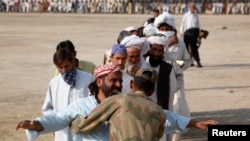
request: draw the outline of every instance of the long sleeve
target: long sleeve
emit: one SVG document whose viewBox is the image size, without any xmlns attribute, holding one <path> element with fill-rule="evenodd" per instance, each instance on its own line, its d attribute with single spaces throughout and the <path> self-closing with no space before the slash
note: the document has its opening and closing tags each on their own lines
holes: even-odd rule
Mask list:
<svg viewBox="0 0 250 141">
<path fill-rule="evenodd" d="M 92 111 L 89 115 L 90 116 L 83 116 L 79 117 L 72 121 L 71 125 L 71 129 L 76 133 L 82 132 L 84 133 L 88 133 L 92 131 L 101 125 L 110 118 L 110 117 L 120 106 L 120 105 L 113 96 L 109 98 L 104 101 Z"/>
<path fill-rule="evenodd" d="M 42 112 L 45 116 L 46 115 L 50 114 L 54 112 L 54 107 L 52 101 L 52 93 L 51 88 L 49 85 L 48 88 L 44 102 L 42 108 Z"/>
<path fill-rule="evenodd" d="M 31 141 L 38 137 L 39 135 L 43 134 L 57 131 L 69 126 L 72 120 L 81 115 L 85 115 L 84 116 L 88 115 L 91 111 L 91 110 L 95 108 L 97 104 L 95 100 L 94 96 L 90 96 L 82 99 L 80 99 L 72 103 L 67 107 L 64 109 L 52 114 L 46 115 L 42 117 L 35 119 L 37 121 L 41 123 L 44 129 L 44 130 L 39 132 L 32 130 L 26 130 L 26 134 L 28 138 L 29 141 Z M 94 135 L 85 135 L 84 137 L 92 139 Z"/>
<path fill-rule="evenodd" d="M 164 110 L 164 112 L 166 116 L 166 121 L 164 125 L 164 132 L 167 134 L 180 133 L 184 133 L 188 131 L 187 126 L 191 119 L 174 113 L 167 110 Z"/>
<path fill-rule="evenodd" d="M 26 134 L 28 138 L 29 141 L 31 141 L 38 137 L 39 135 L 43 134 L 57 131 L 62 129 L 68 126 L 73 119 L 77 117 L 78 114 L 75 112 L 77 107 L 80 105 L 76 103 L 73 103 L 66 108 L 66 109 L 58 111 L 57 113 L 52 113 L 39 118 L 36 118 L 35 120 L 41 123 L 44 128 L 44 130 L 39 132 L 32 130 L 26 130 Z"/>
<path fill-rule="evenodd" d="M 184 34 L 184 33 L 186 29 L 186 14 L 184 14 L 184 15 L 181 22 L 180 27 L 180 34 Z"/>
<path fill-rule="evenodd" d="M 181 39 L 179 39 L 178 42 L 179 46 L 182 51 L 182 57 L 180 57 L 184 62 L 184 66 L 181 68 L 183 71 L 188 69 L 190 66 L 192 62 L 192 58 L 190 56 L 190 54 L 189 54 L 185 44 L 183 40 Z"/>
<path fill-rule="evenodd" d="M 177 82 L 176 87 L 176 91 L 180 90 L 180 89 L 183 84 L 183 76 L 184 78 L 183 71 L 182 70 L 176 62 L 177 61 L 173 61 L 172 63 L 174 72 L 176 77 L 176 84 Z"/>
</svg>

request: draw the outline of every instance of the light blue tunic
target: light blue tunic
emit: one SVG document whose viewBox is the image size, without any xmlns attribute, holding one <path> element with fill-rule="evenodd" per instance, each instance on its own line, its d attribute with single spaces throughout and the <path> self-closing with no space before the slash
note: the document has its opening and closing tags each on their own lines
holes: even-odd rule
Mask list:
<svg viewBox="0 0 250 141">
<path fill-rule="evenodd" d="M 72 103 L 66 108 L 57 112 L 58 113 L 53 113 L 40 118 L 35 119 L 40 122 L 44 128 L 44 130 L 40 132 L 39 132 L 32 130 L 26 130 L 26 134 L 28 138 L 29 141 L 31 141 L 35 140 L 38 136 L 42 134 L 56 131 L 66 127 L 70 124 L 72 120 L 79 116 L 86 116 L 90 114 L 90 113 L 98 104 L 95 98 L 95 96 L 90 96 L 83 98 L 76 101 Z M 164 110 L 167 119 L 165 125 L 165 132 L 166 134 L 177 133 L 182 133 L 187 131 L 186 127 L 190 120 L 190 118 L 184 117 L 173 113 L 166 110 Z M 73 141 L 109 141 L 109 129 L 107 123 L 106 123 L 89 134 L 73 134 Z"/>
</svg>

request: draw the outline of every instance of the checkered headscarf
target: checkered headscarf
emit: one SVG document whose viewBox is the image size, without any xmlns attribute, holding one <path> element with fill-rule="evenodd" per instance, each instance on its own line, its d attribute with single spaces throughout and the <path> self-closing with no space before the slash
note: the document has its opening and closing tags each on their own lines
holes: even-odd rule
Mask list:
<svg viewBox="0 0 250 141">
<path fill-rule="evenodd" d="M 76 68 L 73 68 L 72 71 L 68 72 L 64 72 L 61 74 L 65 82 L 71 86 L 75 86 L 76 76 L 77 71 Z"/>
<path fill-rule="evenodd" d="M 95 68 L 94 73 L 94 77 L 97 78 L 110 73 L 113 72 L 121 71 L 119 67 L 112 65 L 111 65 L 105 64 L 107 65 L 102 65 Z"/>
</svg>

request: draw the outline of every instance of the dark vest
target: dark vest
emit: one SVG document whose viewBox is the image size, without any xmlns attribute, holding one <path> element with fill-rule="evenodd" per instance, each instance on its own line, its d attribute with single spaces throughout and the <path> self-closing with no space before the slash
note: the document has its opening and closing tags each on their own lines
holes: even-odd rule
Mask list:
<svg viewBox="0 0 250 141">
<path fill-rule="evenodd" d="M 169 108 L 169 100 L 170 90 L 170 86 L 169 82 L 170 80 L 170 76 L 169 78 L 172 69 L 172 65 L 164 61 L 162 61 L 160 65 L 158 77 L 157 88 L 157 103 L 164 109 L 168 110 Z"/>
</svg>

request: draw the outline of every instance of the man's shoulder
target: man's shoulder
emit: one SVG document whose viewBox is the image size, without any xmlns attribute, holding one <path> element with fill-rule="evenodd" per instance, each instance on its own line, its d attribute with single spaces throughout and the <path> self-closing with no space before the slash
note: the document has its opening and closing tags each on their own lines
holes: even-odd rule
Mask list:
<svg viewBox="0 0 250 141">
<path fill-rule="evenodd" d="M 94 95 L 90 95 L 82 98 L 77 99 L 75 102 L 72 103 L 80 104 L 85 103 L 85 104 L 92 103 L 96 103 L 95 96 Z"/>
<path fill-rule="evenodd" d="M 48 83 L 54 83 L 55 81 L 59 81 L 57 80 L 61 78 L 61 74 L 60 73 L 49 80 L 51 81 Z"/>
<path fill-rule="evenodd" d="M 91 73 L 77 69 L 77 73 L 81 76 L 85 77 L 86 79 L 86 77 L 93 78 L 94 77 Z"/>
</svg>

